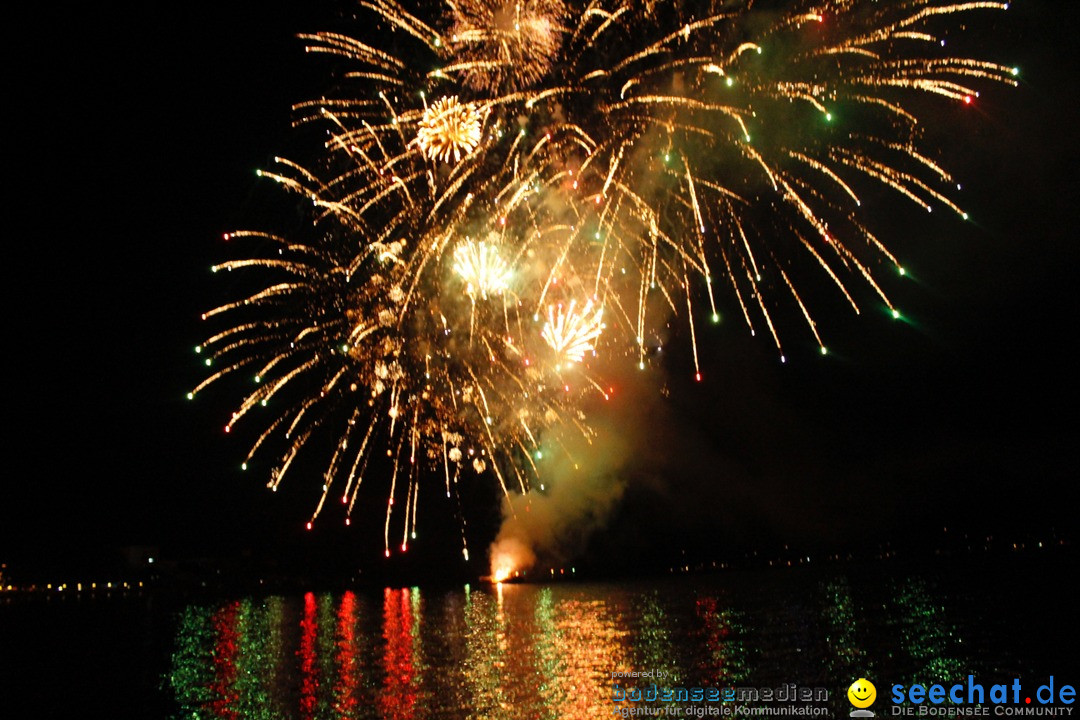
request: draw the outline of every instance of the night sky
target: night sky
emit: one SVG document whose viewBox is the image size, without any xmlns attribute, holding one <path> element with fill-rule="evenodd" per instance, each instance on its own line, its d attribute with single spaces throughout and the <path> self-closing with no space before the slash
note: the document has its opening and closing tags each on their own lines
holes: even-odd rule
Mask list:
<svg viewBox="0 0 1080 720">
<path fill-rule="evenodd" d="M 271 496 L 261 476 L 238 471 L 246 448 L 220 431 L 240 390 L 226 384 L 191 403 L 184 396 L 204 375 L 192 348 L 204 338 L 198 317 L 229 291 L 207 268 L 231 256 L 220 235 L 238 228 L 271 228 L 283 197 L 253 172 L 292 147 L 289 106 L 329 87 L 326 64 L 305 56 L 295 33 L 340 27 L 343 3 L 156 3 L 122 13 L 96 6 L 43 12 L 10 29 L 6 111 L 7 226 L 5 455 L 0 490 L 0 554 L 27 564 L 90 556 L 124 544 L 158 545 L 175 554 L 306 547 L 374 558 L 382 554 L 381 540 L 332 528 L 301 531 L 318 496 L 318 478 L 289 477 L 289 491 Z M 900 251 L 913 279 L 889 279 L 887 288 L 906 315 L 903 323 L 871 310 L 856 318 L 839 305 L 817 316 L 831 353 L 826 359 L 794 320 L 787 335 L 788 362 L 781 366 L 768 338 L 750 338 L 732 297 L 721 295 L 725 322 L 701 339 L 705 384 L 692 383 L 687 347 L 675 329 L 665 378 L 654 374 L 667 428 L 657 436 L 680 438 L 645 449 L 621 507 L 591 545 L 593 554 L 615 553 L 625 541 L 678 551 L 690 543 L 706 554 L 774 542 L 825 549 L 861 541 L 908 541 L 946 528 L 1010 537 L 1073 529 L 1076 515 L 1077 377 L 1075 362 L 1077 241 L 1077 68 L 1065 59 L 1078 21 L 1076 3 L 1021 0 L 979 32 L 994 43 L 984 56 L 1022 68 L 1020 89 L 994 88 L 969 108 L 944 108 L 930 136 L 945 138 L 944 162 L 964 184 L 961 199 L 973 222 L 901 209 L 871 222 L 889 246 Z M 457 525 L 448 506 L 421 504 L 420 524 L 432 547 L 457 543 Z M 473 488 L 465 510 L 481 548 L 497 517 L 497 498 L 489 489 Z"/>
</svg>

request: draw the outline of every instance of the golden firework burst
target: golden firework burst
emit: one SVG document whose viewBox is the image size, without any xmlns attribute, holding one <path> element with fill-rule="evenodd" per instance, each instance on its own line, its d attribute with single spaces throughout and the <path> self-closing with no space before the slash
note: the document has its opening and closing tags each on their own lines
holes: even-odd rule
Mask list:
<svg viewBox="0 0 1080 720">
<path fill-rule="evenodd" d="M 561 48 L 566 30 L 563 22 L 569 11 L 561 0 L 460 0 L 452 5 L 453 24 L 449 39 L 453 54 L 451 64 L 443 71 L 459 75 L 466 84 L 476 90 L 494 92 L 521 90 L 536 84 L 550 68 Z"/>
<path fill-rule="evenodd" d="M 490 242 L 467 240 L 454 251 L 454 270 L 466 284 L 465 293 L 475 300 L 478 296 L 485 299 L 490 295 L 500 294 L 507 288 L 510 272 L 508 265 L 500 256 L 497 248 Z"/>
<path fill-rule="evenodd" d="M 475 108 L 467 104 L 460 103 L 457 96 L 449 96 L 438 100 L 426 108 L 420 121 L 416 141 L 420 148 L 429 158 L 447 163 L 456 162 L 473 151 L 480 142 L 482 120 L 480 112 Z"/>
<path fill-rule="evenodd" d="M 575 309 L 575 301 L 571 301 L 566 308 L 561 305 L 548 307 L 548 320 L 543 329 L 542 337 L 555 352 L 560 363 L 581 362 L 587 352 L 593 350 L 603 328 L 602 321 L 603 307 L 594 307 L 592 301 L 588 301 L 580 312 Z"/>
</svg>

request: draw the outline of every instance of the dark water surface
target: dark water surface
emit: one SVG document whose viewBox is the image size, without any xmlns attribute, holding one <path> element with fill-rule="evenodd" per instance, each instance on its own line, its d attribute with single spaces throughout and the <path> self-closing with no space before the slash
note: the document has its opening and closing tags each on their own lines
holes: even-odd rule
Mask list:
<svg viewBox="0 0 1080 720">
<path fill-rule="evenodd" d="M 1073 562 L 1002 562 L 922 568 L 884 564 L 837 569 L 753 571 L 621 583 L 394 588 L 275 596 L 186 599 L 160 594 L 121 598 L 24 599 L 0 603 L 0 717 L 235 718 L 555 719 L 613 717 L 611 671 L 662 670 L 666 687 L 778 687 L 787 683 L 829 689 L 829 717 L 847 716 L 846 687 L 862 675 L 877 683 L 879 717 L 887 714 L 888 687 L 894 683 L 933 683 L 974 676 L 983 683 L 1021 681 L 1033 687 L 1050 675 L 1075 684 L 1076 602 L 1066 588 L 1075 573 Z"/>
</svg>

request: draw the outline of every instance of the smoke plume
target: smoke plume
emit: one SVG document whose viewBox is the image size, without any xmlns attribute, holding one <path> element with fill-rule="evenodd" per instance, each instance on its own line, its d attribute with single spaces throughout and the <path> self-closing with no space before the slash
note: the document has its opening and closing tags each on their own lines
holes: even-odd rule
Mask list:
<svg viewBox="0 0 1080 720">
<path fill-rule="evenodd" d="M 646 389 L 641 382 L 631 376 L 612 379 L 613 397 L 589 412 L 588 422 L 594 434 L 588 438 L 575 433 L 546 437 L 537 464 L 541 483 L 526 495 L 513 494 L 503 501 L 503 523 L 489 552 L 493 577 L 498 580 L 529 569 L 540 559 L 555 565 L 580 552 L 592 533 L 603 527 L 622 496 L 630 475 L 628 465 L 651 441 L 649 428 L 664 411 L 654 389 Z"/>
</svg>

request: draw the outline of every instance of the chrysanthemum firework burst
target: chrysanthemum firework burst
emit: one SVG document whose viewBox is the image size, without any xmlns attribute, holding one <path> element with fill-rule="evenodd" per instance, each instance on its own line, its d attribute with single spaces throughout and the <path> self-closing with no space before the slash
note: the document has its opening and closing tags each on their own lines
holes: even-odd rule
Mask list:
<svg viewBox="0 0 1080 720">
<path fill-rule="evenodd" d="M 496 244 L 484 241 L 478 242 L 467 239 L 454 250 L 454 270 L 461 278 L 465 284 L 465 292 L 472 298 L 487 299 L 489 295 L 500 294 L 507 289 L 510 276 L 509 267 L 500 255 Z"/>
<path fill-rule="evenodd" d="M 461 157 L 473 151 L 481 139 L 481 116 L 474 108 L 461 104 L 455 95 L 438 99 L 424 111 L 419 124 L 416 141 L 428 158 L 446 163 L 459 161 Z"/>
</svg>

